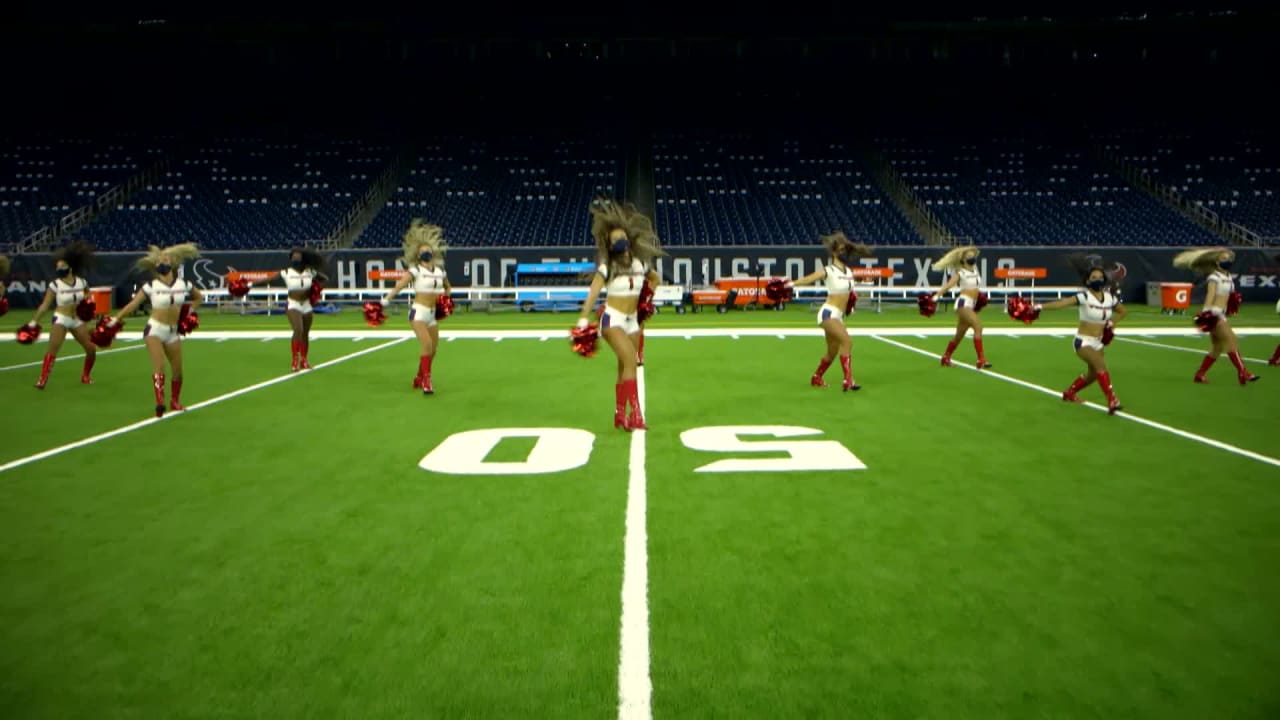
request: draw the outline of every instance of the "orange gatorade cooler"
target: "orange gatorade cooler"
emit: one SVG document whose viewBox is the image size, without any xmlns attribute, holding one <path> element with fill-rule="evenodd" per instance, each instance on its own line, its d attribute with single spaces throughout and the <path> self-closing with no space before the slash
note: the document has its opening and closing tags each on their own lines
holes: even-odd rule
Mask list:
<svg viewBox="0 0 1280 720">
<path fill-rule="evenodd" d="M 1174 312 L 1187 310 L 1190 305 L 1191 292 L 1194 286 L 1190 283 L 1175 283 L 1161 282 L 1160 286 L 1162 311 Z"/>
<path fill-rule="evenodd" d="M 105 315 L 111 313 L 111 307 L 113 287 L 91 287 L 91 293 L 95 306 L 95 313 L 98 315 Z"/>
</svg>

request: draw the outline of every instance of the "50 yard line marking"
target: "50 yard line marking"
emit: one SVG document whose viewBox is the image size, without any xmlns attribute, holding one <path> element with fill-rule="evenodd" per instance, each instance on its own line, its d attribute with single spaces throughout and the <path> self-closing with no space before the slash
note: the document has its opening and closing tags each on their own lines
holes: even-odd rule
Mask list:
<svg viewBox="0 0 1280 720">
<path fill-rule="evenodd" d="M 1280 467 L 1280 459 L 1264 455 L 1233 445 L 1121 411 L 1114 417 L 1121 418 L 1184 438 L 1270 465 Z M 988 370 L 978 370 L 967 365 L 956 366 L 997 379 L 1060 398 L 1062 392 L 1023 380 Z M 872 335 L 873 339 L 919 354 L 938 359 L 941 355 L 903 343 L 883 337 Z M 1091 402 L 1084 402 L 1084 406 L 1105 412 L 1107 407 Z"/>
<path fill-rule="evenodd" d="M 301 372 L 283 375 L 193 404 L 183 412 L 166 415 L 160 418 L 153 417 L 22 458 L 0 465 L 0 473 L 121 435 L 138 429 L 186 415 L 203 408 L 267 387 L 310 374 Z M 407 337 L 389 341 L 315 365 L 313 371 L 322 369 L 405 341 Z"/>
<path fill-rule="evenodd" d="M 645 430 L 636 430 L 631 438 L 624 546 L 624 563 L 621 596 L 620 644 L 618 678 L 618 720 L 649 720 L 652 716 L 652 683 L 650 673 L 649 628 L 647 592 L 646 469 Z M 638 400 L 642 411 L 646 406 L 643 367 L 637 369 Z"/>
</svg>

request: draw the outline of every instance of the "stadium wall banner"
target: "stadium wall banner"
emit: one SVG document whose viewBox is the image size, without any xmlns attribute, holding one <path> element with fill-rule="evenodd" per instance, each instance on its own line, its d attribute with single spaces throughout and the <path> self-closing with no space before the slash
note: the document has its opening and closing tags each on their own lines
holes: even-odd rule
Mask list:
<svg viewBox="0 0 1280 720">
<path fill-rule="evenodd" d="M 993 274 L 997 268 L 1047 268 L 1047 276 L 1036 285 L 1079 285 L 1066 259 L 1070 253 L 1097 254 L 1109 270 L 1119 263 L 1127 270 L 1124 285 L 1129 302 L 1142 302 L 1147 281 L 1196 282 L 1192 303 L 1203 297 L 1203 285 L 1193 274 L 1171 266 L 1177 248 L 1087 248 L 983 247 L 978 267 L 988 285 L 1002 284 Z M 697 288 L 725 278 L 788 276 L 795 279 L 822 267 L 825 261 L 820 247 L 790 246 L 666 247 L 668 254 L 656 263 L 666 282 Z M 446 269 L 454 286 L 499 287 L 512 285 L 516 266 L 522 263 L 561 262 L 593 262 L 593 251 L 587 247 L 506 248 L 453 247 L 446 258 Z M 925 246 L 877 246 L 873 257 L 859 259 L 862 266 L 892 269 L 893 275 L 883 282 L 892 287 L 924 288 L 939 285 L 942 278 L 931 266 L 944 250 Z M 285 252 L 212 251 L 183 267 L 183 277 L 206 289 L 224 287 L 226 272 L 276 270 L 288 263 Z M 371 280 L 369 274 L 403 267 L 399 249 L 367 250 L 340 250 L 328 256 L 328 288 L 389 287 L 393 280 Z M 1234 277 L 1247 302 L 1276 301 L 1280 296 L 1280 261 L 1273 250 L 1237 247 Z M 15 255 L 8 281 L 8 294 L 14 307 L 27 308 L 37 306 L 53 276 L 53 263 L 49 255 Z M 99 253 L 88 278 L 91 285 L 116 287 L 114 305 L 122 306 L 145 278 L 134 269 L 136 253 Z"/>
</svg>

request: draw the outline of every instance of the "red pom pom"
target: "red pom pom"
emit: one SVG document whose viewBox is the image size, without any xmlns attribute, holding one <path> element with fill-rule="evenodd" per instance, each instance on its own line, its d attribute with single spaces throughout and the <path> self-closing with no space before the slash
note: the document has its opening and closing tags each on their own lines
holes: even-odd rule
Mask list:
<svg viewBox="0 0 1280 720">
<path fill-rule="evenodd" d="M 75 312 L 76 316 L 83 322 L 90 322 L 96 315 L 96 303 L 91 299 L 85 299 L 76 305 Z"/>
<path fill-rule="evenodd" d="M 936 312 L 937 308 L 937 304 L 930 293 L 922 293 L 918 295 L 918 306 L 920 314 L 925 317 L 932 317 Z"/>
<path fill-rule="evenodd" d="M 228 284 L 228 294 L 235 298 L 243 298 L 248 294 L 250 287 L 250 283 L 244 279 L 240 278 Z"/>
<path fill-rule="evenodd" d="M 110 347 L 119 331 L 123 328 L 125 322 L 119 322 L 114 325 L 109 325 L 109 318 L 104 316 L 100 319 L 91 335 L 91 341 L 97 346 L 104 349 Z"/>
<path fill-rule="evenodd" d="M 436 302 L 435 315 L 437 321 L 444 320 L 453 314 L 455 303 L 449 295 L 439 295 Z"/>
<path fill-rule="evenodd" d="M 312 305 L 317 305 L 323 297 L 323 283 L 316 278 L 310 286 L 309 300 Z"/>
<path fill-rule="evenodd" d="M 980 312 L 989 304 L 989 298 L 988 294 L 984 292 L 980 292 L 974 306 L 974 312 Z"/>
<path fill-rule="evenodd" d="M 198 313 L 192 311 L 190 304 L 184 304 L 181 309 L 178 321 L 178 330 L 180 335 L 188 335 L 199 327 L 199 322 Z"/>
<path fill-rule="evenodd" d="M 1193 322 L 1198 327 L 1201 332 L 1210 332 L 1215 328 L 1219 321 L 1219 317 L 1210 311 L 1203 311 L 1195 316 Z"/>
<path fill-rule="evenodd" d="M 30 324 L 30 323 L 19 328 L 16 334 L 17 343 L 27 345 L 32 344 L 40 337 L 42 329 L 39 324 Z"/>
<path fill-rule="evenodd" d="M 9 308 L 9 301 L 7 296 L 0 296 L 0 317 L 4 316 L 8 312 Z"/>
<path fill-rule="evenodd" d="M 765 292 L 767 297 L 775 302 L 786 302 L 792 300 L 794 296 L 794 288 L 787 285 L 785 280 L 772 280 L 765 287 Z"/>
<path fill-rule="evenodd" d="M 1040 316 L 1040 311 L 1034 307 L 1033 303 L 1020 296 L 1014 296 L 1007 299 L 1007 313 L 1014 319 L 1030 325 L 1034 321 Z"/>
<path fill-rule="evenodd" d="M 587 358 L 593 357 L 596 351 L 598 336 L 598 323 L 590 323 L 585 327 L 571 329 L 571 346 L 573 351 Z"/>
<path fill-rule="evenodd" d="M 1238 313 L 1242 302 L 1242 295 L 1237 291 L 1232 291 L 1229 295 L 1227 301 L 1225 314 L 1228 316 L 1233 316 Z"/>
<path fill-rule="evenodd" d="M 1103 333 L 1101 337 L 1101 341 L 1104 346 L 1111 344 L 1115 336 L 1114 325 L 1108 321 L 1104 326 Z"/>
<path fill-rule="evenodd" d="M 380 302 L 370 301 L 362 305 L 366 323 L 375 328 L 380 326 L 386 321 L 385 310 Z"/>
<path fill-rule="evenodd" d="M 844 311 L 844 315 L 848 315 L 856 311 L 857 299 L 856 293 L 850 291 Z"/>
<path fill-rule="evenodd" d="M 642 288 L 638 299 L 637 312 L 637 321 L 642 324 L 648 320 L 656 311 L 653 301 L 654 291 L 647 281 L 642 284 Z"/>
</svg>

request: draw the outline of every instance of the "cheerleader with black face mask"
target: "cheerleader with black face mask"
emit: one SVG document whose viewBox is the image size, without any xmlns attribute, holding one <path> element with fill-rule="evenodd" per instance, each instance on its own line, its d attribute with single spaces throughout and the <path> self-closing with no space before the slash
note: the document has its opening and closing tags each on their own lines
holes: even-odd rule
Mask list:
<svg viewBox="0 0 1280 720">
<path fill-rule="evenodd" d="M 410 325 L 420 343 L 420 354 L 417 374 L 413 380 L 412 387 L 421 390 L 424 395 L 434 395 L 432 376 L 433 361 L 439 345 L 439 328 L 436 314 L 437 300 L 442 296 L 447 297 L 452 290 L 444 267 L 445 241 L 442 228 L 415 218 L 403 238 L 404 263 L 409 272 L 397 283 L 383 301 L 383 306 L 389 306 L 399 292 L 412 284 L 415 293 L 409 315 Z"/>
<path fill-rule="evenodd" d="M 1097 380 L 1107 400 L 1109 414 L 1114 414 L 1122 408 L 1113 390 L 1110 373 L 1104 358 L 1105 345 L 1109 340 L 1108 329 L 1127 316 L 1127 310 L 1118 297 L 1107 289 L 1109 283 L 1105 270 L 1099 265 L 1082 265 L 1080 260 L 1073 257 L 1072 261 L 1081 275 L 1086 288 L 1075 295 L 1042 305 L 1035 305 L 1036 309 L 1057 309 L 1077 305 L 1079 309 L 1079 326 L 1073 344 L 1077 355 L 1087 366 L 1086 373 L 1078 377 L 1062 395 L 1062 400 L 1070 402 L 1083 402 L 1076 394 L 1081 390 Z"/>
<path fill-rule="evenodd" d="M 857 299 L 853 269 L 857 258 L 870 256 L 873 252 L 867 245 L 849 240 L 842 231 L 819 237 L 828 254 L 828 261 L 824 268 L 793 282 L 788 279 L 783 285 L 792 288 L 824 281 L 827 291 L 827 299 L 818 312 L 818 323 L 824 330 L 826 350 L 810 380 L 811 387 L 828 387 L 823 376 L 838 355 L 843 373 L 842 391 L 856 391 L 862 388 L 853 378 L 851 366 L 851 339 L 844 321 L 845 316 L 855 311 Z"/>
<path fill-rule="evenodd" d="M 1234 260 L 1234 253 L 1224 247 L 1184 251 L 1175 257 L 1173 264 L 1177 267 L 1195 271 L 1206 275 L 1206 296 L 1203 310 L 1216 320 L 1209 332 L 1212 339 L 1212 348 L 1204 358 L 1193 379 L 1195 383 L 1208 384 L 1206 373 L 1224 351 L 1237 371 L 1238 382 L 1243 386 L 1260 378 L 1247 370 L 1238 349 L 1238 339 L 1230 325 L 1227 312 L 1229 300 L 1234 291 L 1234 285 L 1230 271 Z"/>
<path fill-rule="evenodd" d="M 85 355 L 81 380 L 81 384 L 92 384 L 91 372 L 96 360 L 96 346 L 90 341 L 90 329 L 77 314 L 77 305 L 91 299 L 91 292 L 84 274 L 93 261 L 93 247 L 81 241 L 75 241 L 54 253 L 56 279 L 49 284 L 44 297 L 28 326 L 35 327 L 48 308 L 54 310 L 53 326 L 49 336 L 48 349 L 43 360 L 41 372 L 35 387 L 43 390 L 46 386 L 58 354 L 67 334 L 71 335 L 84 349 Z"/>
<path fill-rule="evenodd" d="M 285 283 L 288 295 L 286 314 L 292 330 L 291 347 L 291 371 L 311 369 L 308 358 L 310 332 L 314 315 L 313 293 L 318 294 L 319 284 L 325 279 L 323 258 L 318 252 L 307 248 L 294 248 L 290 251 L 289 267 L 281 270 L 278 275 Z"/>
<path fill-rule="evenodd" d="M 953 249 L 933 264 L 933 268 L 942 271 L 950 269 L 956 270 L 933 297 L 934 302 L 940 296 L 954 287 L 959 287 L 960 291 L 955 304 L 957 323 L 955 336 L 948 344 L 941 360 L 942 366 L 952 366 L 951 356 L 971 327 L 973 331 L 973 342 L 977 357 L 976 368 L 981 369 L 991 368 L 991 363 L 986 361 L 983 343 L 983 325 L 978 313 L 977 305 L 981 292 L 981 275 L 976 268 L 979 252 L 977 248 L 970 246 Z"/>
</svg>

